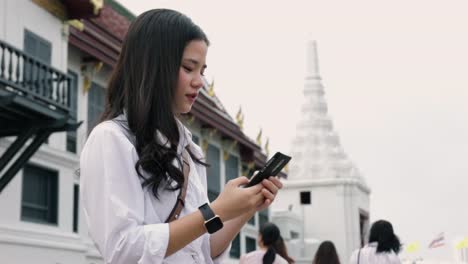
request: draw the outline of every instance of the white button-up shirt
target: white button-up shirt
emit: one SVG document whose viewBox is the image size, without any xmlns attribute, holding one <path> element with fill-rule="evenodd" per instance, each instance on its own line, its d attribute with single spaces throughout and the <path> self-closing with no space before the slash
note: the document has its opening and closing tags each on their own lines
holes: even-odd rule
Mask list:
<svg viewBox="0 0 468 264">
<path fill-rule="evenodd" d="M 266 252 L 266 249 L 261 249 L 242 255 L 240 259 L 239 264 L 256 264 L 263 263 L 263 258 Z M 271 264 L 288 264 L 288 262 L 282 257 L 278 254 L 276 254 L 274 262 Z"/>
<path fill-rule="evenodd" d="M 363 264 L 401 264 L 399 257 L 393 251 L 387 252 L 376 253 L 377 243 L 373 242 L 360 249 L 360 254 L 358 250 L 354 251 L 350 259 L 350 264 L 358 264 L 356 263 Z M 359 262 L 358 259 L 358 254 L 359 256 Z"/>
<path fill-rule="evenodd" d="M 219 263 L 227 254 L 229 248 L 218 258 L 212 259 L 210 255 L 210 235 L 206 233 L 169 257 L 164 258 L 169 242 L 169 224 L 165 222 L 175 204 L 179 191 L 167 191 L 161 186 L 158 190 L 158 199 L 154 197 L 151 187 L 142 187 L 142 179 L 138 175 L 135 169 L 135 165 L 139 158 L 133 143 L 135 138 L 126 129 L 126 119 L 123 114 L 112 121 L 106 121 L 96 126 L 91 133 L 82 151 L 80 161 L 80 195 L 90 235 L 106 263 L 120 264 L 195 263 Z M 208 202 L 207 191 L 206 167 L 189 160 L 190 169 L 185 204 L 180 217 L 194 212 L 204 203 Z M 187 146 L 198 157 L 203 157 L 202 151 L 191 139 L 191 133 L 178 120 L 180 136 L 179 153 Z M 160 134 L 160 139 L 165 138 Z"/>
</svg>

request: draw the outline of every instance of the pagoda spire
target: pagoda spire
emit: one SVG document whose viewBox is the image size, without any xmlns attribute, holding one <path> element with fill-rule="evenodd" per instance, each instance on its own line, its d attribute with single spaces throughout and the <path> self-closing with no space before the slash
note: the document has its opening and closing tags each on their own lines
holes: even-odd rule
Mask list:
<svg viewBox="0 0 468 264">
<path fill-rule="evenodd" d="M 320 79 L 317 48 L 317 44 L 315 40 L 309 40 L 306 45 L 306 78 L 316 79 Z"/>
<path fill-rule="evenodd" d="M 328 108 L 325 96 L 324 88 L 321 81 L 316 41 L 310 39 L 306 44 L 306 74 L 304 82 L 304 102 L 301 109 L 302 113 L 296 131 L 296 136 L 293 142 L 292 151 L 293 160 L 291 162 L 288 179 L 330 179 L 356 177 L 360 177 L 357 169 L 348 158 L 341 145 L 338 134 L 334 131 L 332 119 L 328 116 Z"/>
</svg>

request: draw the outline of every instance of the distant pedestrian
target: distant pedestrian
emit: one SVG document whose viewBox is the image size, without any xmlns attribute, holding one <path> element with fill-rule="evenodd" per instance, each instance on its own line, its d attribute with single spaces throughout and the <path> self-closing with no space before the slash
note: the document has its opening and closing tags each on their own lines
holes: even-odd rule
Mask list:
<svg viewBox="0 0 468 264">
<path fill-rule="evenodd" d="M 402 264 L 397 254 L 400 252 L 401 246 L 399 239 L 394 233 L 393 227 L 390 222 L 383 220 L 379 220 L 373 224 L 370 230 L 369 243 L 364 247 L 353 252 L 350 260 L 350 264 Z"/>
<path fill-rule="evenodd" d="M 275 248 L 275 245 L 278 241 L 280 237 L 280 230 L 275 224 L 271 223 L 267 223 L 263 225 L 260 231 L 259 238 L 258 242 L 260 249 L 246 254 L 241 256 L 239 264 L 289 264 L 286 260 L 278 254 Z"/>
<path fill-rule="evenodd" d="M 291 258 L 288 254 L 286 245 L 281 235 L 280 236 L 275 245 L 276 246 L 274 246 L 277 253 L 278 254 L 282 257 L 290 264 L 295 263 L 294 259 Z"/>
<path fill-rule="evenodd" d="M 332 241 L 325 241 L 320 244 L 318 249 L 313 260 L 312 264 L 340 264 L 339 258 L 335 247 Z"/>
</svg>

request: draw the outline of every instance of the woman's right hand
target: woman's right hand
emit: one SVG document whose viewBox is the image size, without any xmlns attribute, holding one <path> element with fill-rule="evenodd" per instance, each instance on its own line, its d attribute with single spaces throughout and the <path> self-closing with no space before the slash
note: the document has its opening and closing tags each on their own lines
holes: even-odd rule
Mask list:
<svg viewBox="0 0 468 264">
<path fill-rule="evenodd" d="M 261 183 L 248 188 L 239 187 L 248 183 L 248 177 L 242 176 L 235 179 L 228 181 L 223 190 L 217 198 L 216 200 L 211 203 L 211 207 L 213 210 L 221 219 L 224 222 L 239 216 L 247 212 L 254 211 L 264 203 L 264 195 L 262 192 L 263 186 Z"/>
</svg>

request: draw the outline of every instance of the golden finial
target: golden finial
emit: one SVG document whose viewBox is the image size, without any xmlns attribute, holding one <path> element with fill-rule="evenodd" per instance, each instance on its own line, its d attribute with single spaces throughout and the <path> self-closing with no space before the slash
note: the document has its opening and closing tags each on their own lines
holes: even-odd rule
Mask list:
<svg viewBox="0 0 468 264">
<path fill-rule="evenodd" d="M 241 106 L 240 106 L 237 114 L 236 115 L 236 122 L 238 126 L 239 126 L 242 131 L 243 128 L 244 116 L 242 112 Z"/>
<path fill-rule="evenodd" d="M 211 98 L 212 97 L 215 95 L 214 88 L 214 78 L 212 82 L 210 83 L 212 84 L 209 84 L 208 94 Z"/>
<path fill-rule="evenodd" d="M 87 93 L 91 87 L 94 76 L 101 70 L 103 66 L 103 62 L 99 61 L 92 61 L 90 62 L 86 62 L 81 65 L 81 73 L 83 77 L 83 93 Z"/>
<path fill-rule="evenodd" d="M 84 31 L 84 27 L 85 27 L 82 21 L 75 19 L 73 20 L 69 20 L 67 21 L 68 25 L 69 25 L 79 30 L 80 31 Z"/>
<path fill-rule="evenodd" d="M 256 142 L 258 146 L 259 144 L 260 148 L 262 144 L 261 138 L 262 134 L 262 130 L 260 127 L 260 130 L 256 138 Z"/>
<path fill-rule="evenodd" d="M 265 151 L 267 157 L 269 157 L 269 139 L 267 136 L 266 142 L 264 147 Z"/>
<path fill-rule="evenodd" d="M 94 15 L 98 15 L 100 10 L 103 8 L 104 2 L 103 0 L 90 0 L 91 4 L 92 3 L 94 7 L 93 11 Z"/>
<path fill-rule="evenodd" d="M 95 63 L 94 67 L 94 71 L 97 73 L 101 70 L 103 66 L 103 62 L 102 61 L 98 61 L 100 62 Z"/>
</svg>

